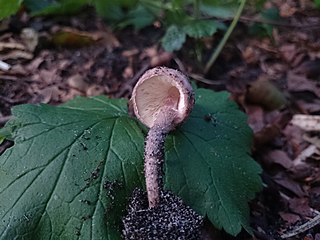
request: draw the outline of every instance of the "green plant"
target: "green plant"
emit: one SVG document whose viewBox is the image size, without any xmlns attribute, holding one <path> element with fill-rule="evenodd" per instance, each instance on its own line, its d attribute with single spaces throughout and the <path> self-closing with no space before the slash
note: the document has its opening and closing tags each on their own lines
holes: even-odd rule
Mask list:
<svg viewBox="0 0 320 240">
<path fill-rule="evenodd" d="M 249 33 L 255 35 L 255 36 L 266 37 L 266 36 L 272 38 L 270 39 L 274 38 L 272 33 L 274 28 L 272 24 L 276 23 L 283 22 L 284 19 L 281 18 L 279 14 L 279 9 L 274 7 L 273 7 L 260 11 L 259 17 L 263 21 L 260 23 L 254 23 L 249 29 Z"/>
<path fill-rule="evenodd" d="M 14 14 L 18 11 L 23 0 L 14 0 L 12 1 L 0 0 L 0 9 L 1 7 L 0 16 L 0 20 Z"/>
<path fill-rule="evenodd" d="M 60 106 L 26 104 L 14 107 L 12 111 L 14 116 L 0 132 L 0 136 L 13 140 L 14 146 L 6 150 L 0 158 L 0 239 L 102 239 L 121 239 L 121 219 L 133 189 L 137 187 L 144 188 L 143 164 L 143 147 L 146 130 L 127 114 L 127 101 L 122 99 L 110 99 L 102 96 L 89 98 L 79 97 Z M 229 98 L 226 92 L 214 93 L 209 90 L 197 89 L 195 93 L 196 97 L 196 104 L 189 118 L 184 124 L 169 135 L 165 145 L 165 175 L 164 179 L 165 189 L 172 191 L 179 196 L 198 213 L 205 216 L 218 228 L 223 228 L 232 235 L 239 233 L 242 227 L 250 232 L 248 201 L 261 189 L 260 168 L 249 156 L 252 138 L 252 133 L 246 122 L 246 117 Z"/>
<path fill-rule="evenodd" d="M 153 24 L 155 20 L 161 21 L 165 29 L 165 33 L 161 41 L 165 50 L 170 51 L 180 50 L 188 36 L 196 39 L 211 36 L 219 29 L 225 29 L 225 25 L 220 21 L 210 18 L 229 18 L 235 15 L 237 8 L 237 0 L 230 0 L 226 2 L 221 0 L 195 0 L 183 1 L 179 0 L 171 1 L 164 0 L 160 1 L 146 0 L 138 0 L 134 1 L 122 0 L 113 1 L 99 0 L 83 0 L 79 1 L 75 0 L 39 1 L 25 0 L 21 0 L 17 1 L 13 4 L 3 0 L 3 4 L 0 0 L 0 5 L 4 10 L 0 16 L 0 19 L 14 14 L 22 3 L 34 15 L 45 15 L 74 13 L 78 11 L 85 5 L 90 5 L 96 8 L 97 13 L 115 26 L 120 27 L 131 25 L 136 29 L 140 29 Z"/>
</svg>

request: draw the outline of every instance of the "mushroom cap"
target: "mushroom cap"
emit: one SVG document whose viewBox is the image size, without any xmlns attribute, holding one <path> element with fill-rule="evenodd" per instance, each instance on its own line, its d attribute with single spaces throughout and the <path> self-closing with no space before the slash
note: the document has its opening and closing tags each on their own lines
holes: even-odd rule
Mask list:
<svg viewBox="0 0 320 240">
<path fill-rule="evenodd" d="M 176 125 L 182 122 L 190 113 L 194 104 L 194 95 L 193 90 L 186 76 L 179 71 L 165 67 L 156 67 L 145 72 L 134 87 L 130 103 L 136 117 L 145 125 L 150 128 L 153 126 L 159 112 L 163 107 L 168 106 L 176 111 L 176 115 L 173 122 Z"/>
</svg>

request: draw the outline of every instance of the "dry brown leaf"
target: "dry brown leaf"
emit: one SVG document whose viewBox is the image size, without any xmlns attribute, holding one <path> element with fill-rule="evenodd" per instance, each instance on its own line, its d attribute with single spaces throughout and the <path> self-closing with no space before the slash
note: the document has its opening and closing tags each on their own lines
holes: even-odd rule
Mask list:
<svg viewBox="0 0 320 240">
<path fill-rule="evenodd" d="M 10 51 L 10 52 L 6 54 L 2 54 L 0 55 L 1 59 L 5 60 L 12 59 L 24 59 L 29 60 L 33 58 L 33 54 L 25 51 L 19 50 L 14 50 Z"/>
<path fill-rule="evenodd" d="M 140 56 L 140 60 L 142 60 L 147 57 L 150 58 L 151 58 L 157 55 L 158 53 L 158 49 L 157 45 L 155 45 L 144 49 L 141 54 Z"/>
<path fill-rule="evenodd" d="M 109 28 L 103 25 L 101 28 L 102 28 L 102 31 L 93 32 L 97 35 L 99 35 L 95 37 L 98 38 L 99 38 L 99 43 L 100 43 L 104 46 L 110 51 L 113 49 L 121 46 L 121 44 L 118 39 L 117 39 L 113 33 L 113 31 Z"/>
<path fill-rule="evenodd" d="M 297 9 L 296 7 L 292 6 L 287 2 L 286 2 L 282 4 L 281 3 L 280 9 L 280 13 L 279 13 L 281 17 L 290 17 L 296 13 Z"/>
<path fill-rule="evenodd" d="M 37 71 L 38 71 L 39 67 L 44 61 L 43 57 L 38 57 L 34 59 L 29 63 L 30 64 L 25 65 L 25 67 L 29 72 L 34 73 Z"/>
<path fill-rule="evenodd" d="M 255 64 L 259 62 L 260 60 L 261 54 L 257 48 L 253 48 L 252 46 L 247 46 L 242 52 L 241 50 L 242 56 L 242 57 L 247 64 Z"/>
<path fill-rule="evenodd" d="M 300 217 L 298 215 L 291 213 L 280 211 L 282 212 L 279 212 L 280 217 L 286 222 L 291 225 L 292 224 L 293 224 L 300 220 Z"/>
<path fill-rule="evenodd" d="M 308 79 L 304 76 L 295 74 L 293 71 L 288 71 L 287 76 L 287 78 L 288 90 L 292 92 L 299 92 L 308 91 L 315 94 L 318 97 L 320 97 L 320 89 L 315 82 L 312 81 Z"/>
<path fill-rule="evenodd" d="M 306 131 L 320 131 L 320 116 L 306 115 L 301 114 L 298 114 L 294 115 L 291 122 L 293 125 L 297 126 Z"/>
<path fill-rule="evenodd" d="M 290 170 L 290 174 L 294 180 L 296 180 L 300 182 L 306 182 L 306 178 L 307 179 L 311 176 L 313 171 L 312 170 L 308 164 L 304 163 L 298 165 L 294 165 Z"/>
<path fill-rule="evenodd" d="M 55 84 L 61 82 L 61 78 L 58 73 L 58 69 L 54 68 L 49 70 L 43 69 L 42 68 L 39 72 L 39 77 L 41 81 L 46 84 Z"/>
<path fill-rule="evenodd" d="M 24 44 L 26 47 L 30 52 L 34 52 L 38 44 L 39 40 L 39 36 L 37 32 L 34 29 L 30 28 L 24 28 L 21 33 L 21 38 L 24 43 Z"/>
<path fill-rule="evenodd" d="M 84 96 L 84 93 L 80 91 L 79 91 L 76 89 L 71 88 L 68 92 L 61 95 L 60 102 L 66 102 L 76 97 L 77 96 Z"/>
<path fill-rule="evenodd" d="M 294 70 L 295 73 L 299 74 L 303 74 L 307 76 L 308 78 L 315 79 L 317 80 L 320 76 L 320 59 L 316 59 L 318 60 L 308 61 L 306 61 L 302 63 L 299 67 Z"/>
<path fill-rule="evenodd" d="M 289 208 L 291 211 L 292 212 L 302 216 L 307 216 L 312 217 L 312 212 L 309 206 L 309 200 L 306 198 L 292 198 L 289 202 Z"/>
<path fill-rule="evenodd" d="M 305 197 L 306 195 L 305 191 L 303 190 L 299 184 L 287 176 L 285 173 L 281 172 L 280 172 L 273 177 L 273 180 L 278 184 L 287 190 L 294 194 L 298 197 Z"/>
<path fill-rule="evenodd" d="M 312 102 L 307 102 L 303 100 L 296 100 L 295 103 L 298 107 L 301 112 L 301 113 L 306 114 L 313 114 L 320 113 L 320 99 L 316 99 Z"/>
<path fill-rule="evenodd" d="M 134 72 L 132 66 L 130 66 L 131 64 L 125 68 L 122 75 L 124 79 L 128 79 L 133 77 L 134 76 Z"/>
<path fill-rule="evenodd" d="M 270 164 L 271 163 L 275 163 L 280 165 L 286 169 L 290 169 L 292 166 L 292 159 L 290 159 L 286 152 L 281 150 L 273 150 L 269 152 L 268 153 L 265 158 L 267 162 L 268 160 Z"/>
<path fill-rule="evenodd" d="M 318 153 L 318 151 L 317 147 L 313 145 L 310 145 L 305 149 L 294 159 L 293 164 L 296 166 L 302 164 L 303 164 L 303 163 L 306 159 L 310 157 L 316 153 Z"/>
<path fill-rule="evenodd" d="M 122 52 L 122 56 L 129 58 L 130 58 L 136 55 L 140 52 L 137 48 L 133 48 L 135 49 L 126 50 Z"/>
<path fill-rule="evenodd" d="M 28 76 L 29 74 L 29 73 L 26 68 L 25 65 L 19 64 L 15 64 L 11 67 L 10 72 L 10 74 L 21 77 Z"/>
<path fill-rule="evenodd" d="M 51 100 L 53 90 L 52 87 L 47 87 L 49 88 L 46 88 L 40 91 L 38 95 L 38 100 L 37 98 L 36 102 L 45 103 L 49 103 Z"/>
<path fill-rule="evenodd" d="M 304 135 L 304 139 L 308 142 L 314 145 L 318 148 L 319 151 L 320 149 L 320 139 L 318 135 L 312 136 L 310 135 L 309 137 L 309 134 L 305 134 L 307 135 Z"/>
<path fill-rule="evenodd" d="M 72 76 L 67 79 L 67 82 L 70 87 L 82 92 L 84 92 L 88 89 L 89 85 L 85 80 L 83 76 L 79 74 L 77 74 Z"/>
<path fill-rule="evenodd" d="M 291 64 L 291 66 L 296 66 L 301 63 L 303 57 L 305 57 L 305 53 L 295 44 L 291 43 L 286 43 L 288 44 L 283 44 L 279 49 L 280 53 L 282 54 L 282 58 L 287 62 Z"/>
<path fill-rule="evenodd" d="M 101 79 L 105 77 L 106 73 L 106 69 L 102 67 L 100 68 L 99 68 L 95 71 L 94 75 L 97 79 Z"/>
<path fill-rule="evenodd" d="M 305 133 L 303 132 L 304 131 L 297 127 L 292 125 L 293 124 L 288 124 L 283 130 L 282 128 L 282 133 L 284 136 L 287 142 L 287 146 L 288 150 L 292 155 L 294 158 L 300 154 L 302 150 L 306 148 L 308 145 L 303 138 L 303 134 Z"/>
<path fill-rule="evenodd" d="M 25 50 L 26 48 L 23 44 L 15 42 L 0 42 L 0 51 L 7 50 L 17 49 L 20 50 Z"/>
<path fill-rule="evenodd" d="M 86 91 L 86 96 L 94 96 L 103 95 L 101 94 L 105 93 L 105 88 L 99 85 L 93 85 L 89 87 L 88 88 Z"/>
<path fill-rule="evenodd" d="M 48 103 L 55 102 L 59 99 L 60 91 L 57 86 L 49 86 L 45 88 L 40 90 L 41 89 L 37 90 L 37 91 L 32 100 L 30 101 L 33 103 Z"/>
<path fill-rule="evenodd" d="M 173 54 L 168 52 L 163 52 L 158 55 L 153 56 L 150 60 L 150 67 L 153 67 L 167 64 L 172 58 L 173 56 Z"/>
</svg>

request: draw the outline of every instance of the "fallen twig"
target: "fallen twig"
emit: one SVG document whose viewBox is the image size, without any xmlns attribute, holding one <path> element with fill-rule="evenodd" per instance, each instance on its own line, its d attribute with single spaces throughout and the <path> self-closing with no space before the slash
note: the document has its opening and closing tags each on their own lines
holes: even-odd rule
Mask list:
<svg viewBox="0 0 320 240">
<path fill-rule="evenodd" d="M 223 80 L 220 80 L 216 81 L 205 78 L 200 75 L 192 73 L 188 75 L 190 76 L 190 77 L 195 80 L 209 85 L 221 85 L 223 84 Z"/>
<path fill-rule="evenodd" d="M 309 28 L 307 29 L 316 28 L 314 29 L 320 28 L 320 26 L 318 23 L 314 24 L 299 24 L 287 22 L 283 22 L 273 20 L 263 19 L 258 18 L 254 17 L 241 16 L 239 19 L 239 22 L 250 22 L 254 23 L 267 24 L 279 27 L 294 28 L 299 28 L 303 29 L 304 28 Z M 220 19 L 226 21 L 230 21 L 234 18 L 226 17 L 204 17 L 199 19 Z"/>
<path fill-rule="evenodd" d="M 222 50 L 230 36 L 234 29 L 237 24 L 245 5 L 246 1 L 247 0 L 241 0 L 240 2 L 240 6 L 239 6 L 237 11 L 230 25 L 227 30 L 222 39 L 219 43 L 217 47 L 212 54 L 204 69 L 204 72 L 206 75 L 220 54 Z"/>
<path fill-rule="evenodd" d="M 306 231 L 314 227 L 319 224 L 320 224 L 320 214 L 319 214 L 314 217 L 314 218 L 298 227 L 289 232 L 282 235 L 281 236 L 282 239 L 286 239 L 297 235 Z"/>
</svg>

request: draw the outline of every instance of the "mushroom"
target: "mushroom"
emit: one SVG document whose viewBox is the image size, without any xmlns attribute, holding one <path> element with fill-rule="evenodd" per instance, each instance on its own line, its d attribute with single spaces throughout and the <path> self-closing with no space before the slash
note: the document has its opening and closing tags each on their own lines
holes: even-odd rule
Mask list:
<svg viewBox="0 0 320 240">
<path fill-rule="evenodd" d="M 194 103 L 194 96 L 192 88 L 186 76 L 179 71 L 164 67 L 158 67 L 147 71 L 139 80 L 133 90 L 132 96 L 130 103 L 136 117 L 145 125 L 150 128 L 145 143 L 145 166 L 146 186 L 149 204 L 150 208 L 155 207 L 159 201 L 159 193 L 162 185 L 161 176 L 161 171 L 164 160 L 164 144 L 167 134 L 187 118 L 193 107 Z"/>
<path fill-rule="evenodd" d="M 188 206 L 183 203 L 182 199 L 170 192 L 163 190 L 162 175 L 162 167 L 164 160 L 164 144 L 167 134 L 186 119 L 190 112 L 194 104 L 194 94 L 186 76 L 178 71 L 164 67 L 158 67 L 147 71 L 139 80 L 133 90 L 132 98 L 130 99 L 129 106 L 133 111 L 136 117 L 145 125 L 150 128 L 145 142 L 144 165 L 147 195 L 140 189 L 136 189 L 133 193 L 127 210 L 127 214 L 123 219 L 124 228 L 123 233 L 125 239 L 137 239 L 141 240 L 160 239 L 199 239 L 203 218 Z"/>
</svg>

